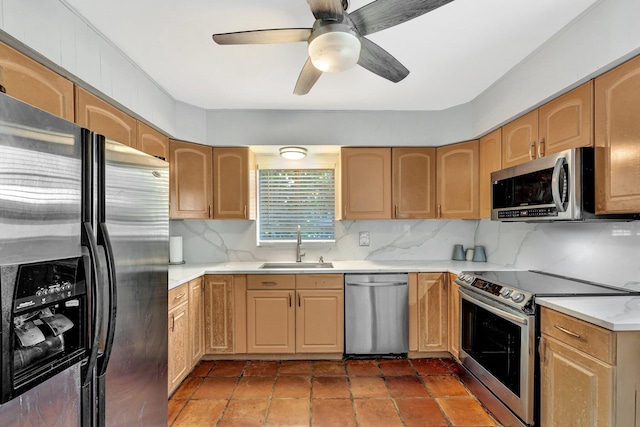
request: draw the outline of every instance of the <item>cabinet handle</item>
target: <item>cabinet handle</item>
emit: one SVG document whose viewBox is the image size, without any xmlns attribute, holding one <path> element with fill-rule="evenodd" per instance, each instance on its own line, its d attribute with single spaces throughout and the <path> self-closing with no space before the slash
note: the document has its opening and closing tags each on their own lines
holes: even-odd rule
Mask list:
<svg viewBox="0 0 640 427">
<path fill-rule="evenodd" d="M 544 157 L 545 154 L 544 149 L 545 139 L 543 138 L 539 141 L 538 146 L 538 158 L 540 158 Z"/>
<path fill-rule="evenodd" d="M 395 208 L 395 217 L 397 220 L 398 216 L 398 206 L 396 203 Z"/>
<path fill-rule="evenodd" d="M 211 205 L 209 205 L 208 208 L 208 217 L 210 218 L 212 217 L 211 210 Z"/>
<path fill-rule="evenodd" d="M 243 214 L 245 219 L 247 219 L 247 205 L 244 205 L 244 212 Z"/>
<path fill-rule="evenodd" d="M 171 331 L 173 332 L 175 328 L 175 316 L 173 313 L 171 316 Z"/>
<path fill-rule="evenodd" d="M 183 298 L 183 297 L 187 294 L 183 292 L 183 293 L 180 294 L 175 297 L 175 300 L 178 300 Z"/>
<path fill-rule="evenodd" d="M 437 208 L 437 216 L 435 217 L 440 218 L 441 216 L 441 205 L 438 205 Z"/>
<path fill-rule="evenodd" d="M 291 293 L 288 294 L 289 303 L 289 307 L 292 307 L 292 302 Z"/>
<path fill-rule="evenodd" d="M 343 208 L 343 219 L 346 219 L 347 217 L 347 209 L 346 204 Z"/>
<path fill-rule="evenodd" d="M 301 307 L 301 299 L 299 291 L 297 294 L 298 302 L 298 307 Z"/>
<path fill-rule="evenodd" d="M 529 156 L 530 160 L 533 159 L 535 159 L 535 141 L 533 141 L 530 143 Z"/>
<path fill-rule="evenodd" d="M 279 283 L 275 281 L 261 281 L 262 285 L 267 286 L 275 286 Z"/>
<path fill-rule="evenodd" d="M 554 325 L 555 328 L 571 336 L 576 338 L 580 338 L 580 335 L 577 333 L 566 329 L 558 325 Z"/>
</svg>

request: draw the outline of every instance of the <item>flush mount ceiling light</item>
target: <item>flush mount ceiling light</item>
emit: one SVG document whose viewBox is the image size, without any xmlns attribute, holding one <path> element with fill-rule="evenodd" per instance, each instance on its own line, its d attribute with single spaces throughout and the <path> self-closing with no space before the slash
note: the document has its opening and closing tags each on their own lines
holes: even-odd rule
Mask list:
<svg viewBox="0 0 640 427">
<path fill-rule="evenodd" d="M 302 147 L 292 146 L 286 146 L 288 147 L 283 147 L 279 149 L 280 155 L 282 157 L 289 160 L 298 160 L 306 157 L 307 149 Z"/>
</svg>

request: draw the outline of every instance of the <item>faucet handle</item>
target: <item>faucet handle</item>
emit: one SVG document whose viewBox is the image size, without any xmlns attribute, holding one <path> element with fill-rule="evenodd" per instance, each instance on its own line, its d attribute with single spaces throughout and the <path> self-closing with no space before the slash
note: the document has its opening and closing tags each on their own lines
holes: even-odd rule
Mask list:
<svg viewBox="0 0 640 427">
<path fill-rule="evenodd" d="M 324 260 L 322 255 L 321 257 L 320 255 L 319 260 L 318 262 L 320 263 L 324 263 Z"/>
</svg>

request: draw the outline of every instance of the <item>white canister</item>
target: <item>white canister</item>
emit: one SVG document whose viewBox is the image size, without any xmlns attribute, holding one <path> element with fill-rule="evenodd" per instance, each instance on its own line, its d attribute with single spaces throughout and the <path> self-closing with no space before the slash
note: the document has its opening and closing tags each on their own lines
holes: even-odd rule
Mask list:
<svg viewBox="0 0 640 427">
<path fill-rule="evenodd" d="M 170 236 L 169 243 L 169 263 L 176 264 L 183 263 L 183 245 L 182 236 Z"/>
<path fill-rule="evenodd" d="M 473 259 L 474 255 L 474 249 L 472 248 L 468 248 L 465 253 L 465 257 L 467 261 L 471 261 Z"/>
</svg>

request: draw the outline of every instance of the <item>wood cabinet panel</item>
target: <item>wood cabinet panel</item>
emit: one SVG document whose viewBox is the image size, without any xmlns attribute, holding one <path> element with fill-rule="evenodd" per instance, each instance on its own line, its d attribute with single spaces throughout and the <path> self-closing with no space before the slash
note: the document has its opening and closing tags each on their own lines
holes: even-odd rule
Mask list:
<svg viewBox="0 0 640 427">
<path fill-rule="evenodd" d="M 250 198 L 251 192 L 251 179 L 255 172 L 255 162 L 254 157 L 249 148 L 243 147 L 230 148 L 216 147 L 213 150 L 213 175 L 214 219 L 255 219 L 255 205 Z"/>
<path fill-rule="evenodd" d="M 195 366 L 205 353 L 205 339 L 204 328 L 205 324 L 204 315 L 204 278 L 200 277 L 188 282 L 189 290 L 189 314 L 190 348 L 190 365 Z"/>
<path fill-rule="evenodd" d="M 209 354 L 226 353 L 234 353 L 234 340 L 235 336 L 234 331 L 235 326 L 234 321 L 234 283 L 232 275 L 205 275 L 205 282 L 204 300 L 205 312 L 205 353 Z"/>
<path fill-rule="evenodd" d="M 187 300 L 168 311 L 168 329 L 169 333 L 168 340 L 168 387 L 169 395 L 174 391 L 188 373 L 190 369 L 189 342 L 189 307 L 188 300 Z"/>
<path fill-rule="evenodd" d="M 73 83 L 42 65 L 4 44 L 0 42 L 0 84 L 4 87 L 7 94 L 17 99 L 72 122 L 74 121 L 74 87 Z"/>
<path fill-rule="evenodd" d="M 392 178 L 393 218 L 403 219 L 414 218 L 436 218 L 436 149 L 415 147 L 409 148 L 394 148 L 392 150 Z"/>
<path fill-rule="evenodd" d="M 161 133 L 155 130 L 141 122 L 137 122 L 137 148 L 141 151 L 153 156 L 160 158 L 167 161 L 169 160 L 169 138 Z"/>
<path fill-rule="evenodd" d="M 342 353 L 344 349 L 344 292 L 340 290 L 322 290 L 315 289 L 311 290 L 297 290 L 296 325 L 296 353 Z"/>
<path fill-rule="evenodd" d="M 180 304 L 188 300 L 188 284 L 185 283 L 179 286 L 173 288 L 169 290 L 168 295 L 168 309 L 171 309 Z"/>
<path fill-rule="evenodd" d="M 541 336 L 541 375 L 542 379 L 541 398 L 541 426 L 611 426 L 616 425 L 613 417 L 614 367 L 591 357 L 572 347 L 545 335 Z"/>
<path fill-rule="evenodd" d="M 455 281 L 457 279 L 457 275 L 450 273 L 449 276 L 448 303 L 448 336 L 449 352 L 457 359 L 459 359 L 460 337 L 460 300 L 458 291 L 460 287 Z"/>
<path fill-rule="evenodd" d="M 341 152 L 342 207 L 342 219 L 352 220 L 357 219 L 391 219 L 391 148 L 368 148 L 342 147 Z"/>
<path fill-rule="evenodd" d="M 293 301 L 294 297 L 294 290 L 247 290 L 247 353 L 295 353 L 295 322 Z"/>
<path fill-rule="evenodd" d="M 590 81 L 549 102 L 538 109 L 538 120 L 539 140 L 537 148 L 537 158 L 562 151 L 567 149 L 593 145 L 593 82 Z"/>
<path fill-rule="evenodd" d="M 533 159 L 537 157 L 536 149 L 538 138 L 538 110 L 535 110 L 503 126 L 502 131 L 502 167 L 507 168 Z"/>
<path fill-rule="evenodd" d="M 448 292 L 447 281 L 444 273 L 420 273 L 418 276 L 417 295 L 418 345 L 418 351 L 424 352 L 431 351 L 448 351 L 447 329 L 448 309 Z"/>
<path fill-rule="evenodd" d="M 478 140 L 466 142 L 437 148 L 437 194 L 439 217 L 455 219 L 474 219 L 479 217 L 479 187 L 478 183 L 479 173 L 479 145 Z"/>
<path fill-rule="evenodd" d="M 480 218 L 491 218 L 491 188 L 492 184 L 491 177 L 491 173 L 502 169 L 502 129 L 498 129 L 479 139 L 479 213 Z"/>
<path fill-rule="evenodd" d="M 133 118 L 106 102 L 94 95 L 79 87 L 76 87 L 76 122 L 80 125 L 105 136 L 107 138 L 134 148 L 138 148 L 137 141 L 137 121 Z"/>
<path fill-rule="evenodd" d="M 596 213 L 631 213 L 640 212 L 640 141 L 640 121 L 638 113 L 640 109 L 640 57 L 636 57 L 595 79 L 595 160 L 596 182 Z"/>
<path fill-rule="evenodd" d="M 295 289 L 296 285 L 296 275 L 290 274 L 253 274 L 247 276 L 247 289 L 253 290 L 284 289 Z"/>
<path fill-rule="evenodd" d="M 341 274 L 300 274 L 296 276 L 296 289 L 344 289 L 344 276 Z"/>
<path fill-rule="evenodd" d="M 170 147 L 170 218 L 175 219 L 211 219 L 213 201 L 211 168 L 212 164 L 212 147 L 180 141 L 170 140 Z"/>
</svg>

